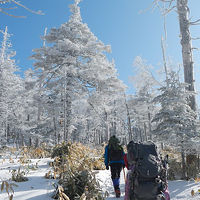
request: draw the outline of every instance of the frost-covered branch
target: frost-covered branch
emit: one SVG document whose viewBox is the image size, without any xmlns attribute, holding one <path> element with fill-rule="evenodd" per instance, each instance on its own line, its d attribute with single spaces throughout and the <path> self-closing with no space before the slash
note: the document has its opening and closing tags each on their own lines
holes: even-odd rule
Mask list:
<svg viewBox="0 0 200 200">
<path fill-rule="evenodd" d="M 162 15 L 166 15 L 174 9 L 176 8 L 176 5 L 173 6 L 172 3 L 176 0 L 168 0 L 170 1 L 166 0 L 154 0 L 153 3 L 155 6 L 156 7 L 158 7 L 162 14 Z M 165 4 L 166 2 L 168 5 L 168 6 L 166 9 L 165 6 L 163 7 L 159 4 L 160 2 Z"/>
<path fill-rule="evenodd" d="M 189 25 L 200 25 L 199 21 L 200 23 L 200 19 L 197 20 L 192 22 L 190 20 Z"/>
<path fill-rule="evenodd" d="M 35 11 L 29 8 L 23 4 L 22 5 L 19 1 L 11 0 L 3 0 L 5 1 L 0 1 L 0 4 L 4 4 L 4 5 L 8 3 L 12 3 L 18 6 L 23 8 L 28 11 L 34 14 L 43 15 L 44 15 L 41 10 Z M 8 10 L 12 10 L 18 8 L 16 7 L 5 8 L 1 7 L 0 10 L 0 12 L 9 16 L 19 18 L 24 18 L 27 16 L 22 16 L 14 15 L 6 11 Z"/>
</svg>

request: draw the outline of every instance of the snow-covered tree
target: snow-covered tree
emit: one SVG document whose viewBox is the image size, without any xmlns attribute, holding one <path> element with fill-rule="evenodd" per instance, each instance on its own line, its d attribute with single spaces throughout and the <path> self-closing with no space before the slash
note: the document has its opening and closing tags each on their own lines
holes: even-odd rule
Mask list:
<svg viewBox="0 0 200 200">
<path fill-rule="evenodd" d="M 103 99 L 102 95 L 110 96 L 112 91 L 116 93 L 115 89 L 118 87 L 122 92 L 124 89 L 124 85 L 117 77 L 116 71 L 113 63 L 108 61 L 105 52 L 110 52 L 110 47 L 105 45 L 95 37 L 86 24 L 82 22 L 79 5 L 80 0 L 75 0 L 75 3 L 71 7 L 72 14 L 68 22 L 64 23 L 58 28 L 53 28 L 44 38 L 46 42 L 50 46 L 45 46 L 39 49 L 33 50 L 36 52 L 32 57 L 38 61 L 35 64 L 35 69 L 39 72 L 41 72 L 39 79 L 43 81 L 43 85 L 47 91 L 46 94 L 50 97 L 54 104 L 60 112 L 60 116 L 55 120 L 61 120 L 63 128 L 63 139 L 68 140 L 74 129 L 73 122 L 72 123 L 73 115 L 73 103 L 82 98 L 98 96 Z"/>
<path fill-rule="evenodd" d="M 7 140 L 10 133 L 11 132 L 17 133 L 16 132 L 15 130 L 21 121 L 22 115 L 22 105 L 21 100 L 22 82 L 21 78 L 15 73 L 18 71 L 14 58 L 13 60 L 12 58 L 15 54 L 16 53 L 10 50 L 11 44 L 9 40 L 10 35 L 8 34 L 7 27 L 6 27 L 5 31 L 1 32 L 3 33 L 3 39 L 0 52 L 0 134 L 2 139 L 6 138 Z"/>
<path fill-rule="evenodd" d="M 183 174 L 183 178 L 185 178 L 185 152 L 189 152 L 193 147 L 192 142 L 194 138 L 198 137 L 197 128 L 196 112 L 192 110 L 187 101 L 190 96 L 195 95 L 186 89 L 186 84 L 180 82 L 177 72 L 171 71 L 168 75 L 168 79 L 165 85 L 159 89 L 161 94 L 154 98 L 154 102 L 160 104 L 161 107 L 157 114 L 154 117 L 152 121 L 156 123 L 156 127 L 154 130 L 154 134 L 157 140 L 166 144 L 168 144 L 181 151 L 182 157 Z"/>
<path fill-rule="evenodd" d="M 39 126 L 40 128 L 42 122 L 40 114 L 41 114 L 43 110 L 43 106 L 45 106 L 45 104 L 43 104 L 41 96 L 40 96 L 42 91 L 40 89 L 39 85 L 37 81 L 38 79 L 33 70 L 29 69 L 23 73 L 26 75 L 24 76 L 23 85 L 23 91 L 22 95 L 23 101 L 23 131 L 25 135 L 26 133 L 26 138 L 25 136 L 26 141 L 27 141 L 29 137 L 29 145 L 32 145 L 33 140 L 37 138 L 38 137 L 42 137 L 44 132 L 39 129 Z M 36 134 L 39 133 L 41 134 Z"/>
<path fill-rule="evenodd" d="M 157 88 L 159 83 L 158 82 L 154 77 L 151 71 L 152 71 L 153 67 L 152 66 L 147 64 L 145 60 L 138 56 L 137 56 L 134 61 L 134 76 L 130 77 L 131 82 L 132 82 L 135 89 L 135 94 L 133 95 L 129 95 L 128 101 L 127 102 L 127 106 L 129 110 L 129 114 L 131 119 L 132 133 L 131 139 L 142 141 L 152 139 L 151 126 L 151 120 L 156 110 L 155 106 L 151 103 L 156 94 Z"/>
<path fill-rule="evenodd" d="M 186 141 L 192 137 L 196 134 L 196 113 L 188 106 L 187 101 L 188 97 L 193 94 L 185 89 L 186 84 L 181 83 L 176 72 L 173 71 L 169 73 L 169 77 L 170 76 L 168 80 L 169 86 L 164 86 L 160 88 L 161 94 L 154 98 L 154 102 L 160 104 L 161 106 L 160 110 L 155 116 L 153 120 L 155 122 L 157 122 L 157 126 L 154 132 L 161 137 L 158 138 L 161 139 L 172 144 L 174 143 L 174 147 L 182 141 Z"/>
</svg>

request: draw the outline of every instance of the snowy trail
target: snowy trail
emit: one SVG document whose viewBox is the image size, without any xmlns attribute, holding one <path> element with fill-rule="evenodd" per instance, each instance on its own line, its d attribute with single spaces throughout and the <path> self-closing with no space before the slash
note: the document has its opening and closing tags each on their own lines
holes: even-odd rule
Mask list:
<svg viewBox="0 0 200 200">
<path fill-rule="evenodd" d="M 200 194 L 198 194 L 192 197 L 191 194 L 191 190 L 198 191 L 196 190 L 200 189 L 200 183 L 196 183 L 193 181 L 183 181 L 179 180 L 181 181 L 169 181 L 169 188 L 171 200 L 200 200 Z M 124 176 L 122 172 L 121 174 L 121 178 L 120 182 L 121 182 L 120 186 L 121 190 L 121 198 L 115 198 L 114 190 L 113 189 L 112 182 L 110 176 L 110 171 L 106 170 L 102 170 L 97 174 L 97 178 L 100 182 L 100 184 L 104 193 L 105 193 L 106 190 L 109 194 L 109 197 L 105 199 L 108 200 L 123 200 L 124 198 L 124 185 L 125 187 L 124 180 Z"/>
<path fill-rule="evenodd" d="M 121 180 L 120 178 L 121 185 L 120 183 L 121 195 L 123 197 L 119 198 L 115 198 L 115 194 L 114 192 L 109 170 L 100 170 L 98 174 L 96 176 L 99 181 L 100 184 L 103 191 L 103 193 L 108 192 L 109 196 L 109 197 L 105 199 L 108 200 L 115 200 L 115 199 L 119 200 L 123 200 L 124 198 L 124 190 L 125 186 L 124 181 L 124 176 L 122 172 L 121 175 Z"/>
</svg>

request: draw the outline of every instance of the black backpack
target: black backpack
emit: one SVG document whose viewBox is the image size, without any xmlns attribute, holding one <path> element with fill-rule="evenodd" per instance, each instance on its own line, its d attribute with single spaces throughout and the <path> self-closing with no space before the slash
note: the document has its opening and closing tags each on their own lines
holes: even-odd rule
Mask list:
<svg viewBox="0 0 200 200">
<path fill-rule="evenodd" d="M 110 161 L 116 161 L 123 160 L 124 153 L 123 152 L 123 148 L 120 146 L 116 147 L 118 148 L 113 148 L 113 146 L 109 146 L 108 149 L 108 156 Z"/>
<path fill-rule="evenodd" d="M 122 145 L 121 147 L 119 139 L 115 136 L 111 136 L 110 140 L 109 138 L 108 151 L 108 155 L 109 161 L 116 161 L 123 160 L 123 156 L 124 156 Z"/>
<path fill-rule="evenodd" d="M 166 199 L 162 196 L 163 192 L 166 188 L 165 178 L 164 177 L 166 173 L 165 172 L 162 161 L 159 157 L 158 153 L 157 152 L 157 148 L 155 144 L 151 142 L 141 143 L 135 143 L 132 141 L 128 144 L 127 148 L 128 154 L 127 152 L 127 157 L 129 166 L 134 166 L 129 168 L 133 169 L 132 170 L 129 182 L 130 186 L 130 192 L 129 197 L 130 195 L 130 200 L 134 199 L 135 200 L 147 200 Z"/>
</svg>

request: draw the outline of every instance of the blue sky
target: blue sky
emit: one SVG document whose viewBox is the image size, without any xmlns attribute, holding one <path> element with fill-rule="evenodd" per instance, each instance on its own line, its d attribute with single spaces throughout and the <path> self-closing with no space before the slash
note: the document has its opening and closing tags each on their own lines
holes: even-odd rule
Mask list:
<svg viewBox="0 0 200 200">
<path fill-rule="evenodd" d="M 111 45 L 112 49 L 112 54 L 108 57 L 114 59 L 119 74 L 119 78 L 130 87 L 129 92 L 133 90 L 131 89 L 132 85 L 128 79 L 134 74 L 133 65 L 133 61 L 136 56 L 141 56 L 150 64 L 157 68 L 161 67 L 162 60 L 161 45 L 161 37 L 163 34 L 163 19 L 158 9 L 153 10 L 150 8 L 153 0 L 83 0 L 80 4 L 83 22 L 87 23 L 92 32 L 105 44 Z M 13 18 L 0 13 L 1 29 L 4 29 L 8 25 L 8 31 L 12 34 L 11 41 L 16 52 L 15 58 L 18 65 L 22 70 L 32 67 L 33 62 L 29 58 L 32 54 L 32 49 L 42 47 L 42 41 L 40 38 L 44 33 L 45 26 L 49 30 L 53 27 L 58 27 L 69 19 L 70 14 L 69 5 L 74 2 L 71 0 L 21 0 L 21 3 L 34 10 L 41 10 L 46 14 L 42 16 L 33 14 L 21 8 L 9 12 L 16 15 L 25 15 L 26 19 Z M 167 56 L 171 58 L 174 63 L 182 64 L 179 32 L 179 27 L 177 14 L 175 12 L 171 12 L 167 17 Z M 189 5 L 192 19 L 196 20 L 200 18 L 200 0 L 192 0 Z M 199 68 L 200 60 L 199 51 L 195 51 L 194 54 L 196 85 L 197 91 L 199 86 Z M 192 27 L 191 32 L 193 37 L 200 37 L 200 26 Z M 198 41 L 193 42 L 193 46 L 200 47 L 200 42 Z"/>
</svg>

